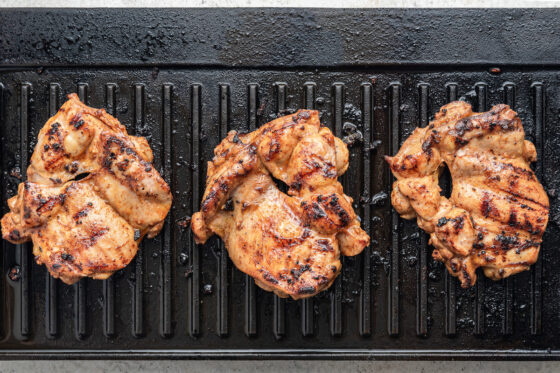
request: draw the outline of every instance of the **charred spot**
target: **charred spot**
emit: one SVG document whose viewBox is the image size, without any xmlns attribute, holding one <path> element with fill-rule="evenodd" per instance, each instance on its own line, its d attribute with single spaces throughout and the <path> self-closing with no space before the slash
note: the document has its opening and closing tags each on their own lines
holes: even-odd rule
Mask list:
<svg viewBox="0 0 560 373">
<path fill-rule="evenodd" d="M 265 157 L 266 161 L 269 161 L 273 159 L 276 154 L 280 151 L 280 144 L 277 138 L 276 137 L 272 137 L 274 138 L 271 138 L 270 148 Z"/>
<path fill-rule="evenodd" d="M 89 211 L 89 209 L 87 208 L 83 208 L 73 215 L 73 219 L 76 220 L 78 220 L 88 215 Z"/>
<path fill-rule="evenodd" d="M 102 228 L 94 226 L 93 226 L 89 228 L 90 236 L 84 240 L 85 242 L 86 247 L 90 247 L 94 245 L 104 234 L 108 232 L 108 228 Z"/>
<path fill-rule="evenodd" d="M 60 267 L 61 269 L 61 264 L 57 263 L 53 263 L 52 265 L 52 269 L 55 270 L 59 269 Z"/>
<path fill-rule="evenodd" d="M 455 124 L 455 128 L 454 128 L 456 135 L 460 137 L 464 136 L 466 132 L 472 130 L 474 127 L 472 121 L 469 119 L 461 119 Z"/>
<path fill-rule="evenodd" d="M 70 125 L 74 126 L 77 130 L 78 129 L 84 124 L 84 122 L 82 118 L 81 113 L 77 113 L 79 114 L 74 115 L 70 121 Z"/>
<path fill-rule="evenodd" d="M 422 144 L 422 150 L 425 152 L 430 152 L 429 156 L 431 157 L 432 149 L 431 149 L 434 144 L 438 144 L 440 141 L 439 135 L 436 131 L 432 131 L 429 136 Z M 433 128 L 433 124 L 432 124 L 430 129 Z"/>
<path fill-rule="evenodd" d="M 144 170 L 145 172 L 149 172 L 152 171 L 152 167 L 150 166 L 146 166 Z"/>
<path fill-rule="evenodd" d="M 486 263 L 491 263 L 496 261 L 496 258 L 491 256 L 486 255 L 485 254 L 484 259 Z"/>
<path fill-rule="evenodd" d="M 72 174 L 76 173 L 78 170 L 79 166 L 78 162 L 74 161 L 69 164 L 65 164 L 64 167 L 65 171 Z"/>
<path fill-rule="evenodd" d="M 36 210 L 37 214 L 40 215 L 44 213 L 45 212 L 51 211 L 53 208 L 57 203 L 64 204 L 66 198 L 66 194 L 59 194 L 58 196 L 54 196 L 47 199 L 41 198 L 43 197 L 39 195 L 38 206 Z"/>
<path fill-rule="evenodd" d="M 510 131 L 516 128 L 515 123 L 514 125 L 514 120 L 510 120 L 502 119 L 504 120 L 499 120 L 497 123 L 501 128 L 504 131 Z"/>
<path fill-rule="evenodd" d="M 297 280 L 299 280 L 299 278 L 304 272 L 309 271 L 310 267 L 310 265 L 308 264 L 304 264 L 306 265 L 300 266 L 297 270 L 295 269 L 291 269 L 290 272 L 293 277 Z M 297 262 L 296 263 L 297 265 Z"/>
<path fill-rule="evenodd" d="M 229 185 L 225 182 L 224 181 L 220 181 L 219 186 L 220 190 L 226 193 L 229 189 Z"/>
<path fill-rule="evenodd" d="M 440 227 L 446 224 L 449 220 L 448 218 L 444 217 L 443 217 L 438 220 L 437 227 Z"/>
<path fill-rule="evenodd" d="M 117 164 L 116 165 L 119 170 L 123 172 L 127 170 L 129 166 L 130 161 L 128 158 L 124 158 L 121 162 L 117 162 Z"/>
<path fill-rule="evenodd" d="M 332 245 L 331 244 L 330 240 L 326 239 L 319 239 L 315 242 L 317 242 L 317 245 L 320 251 L 325 252 L 331 252 L 334 250 Z"/>
<path fill-rule="evenodd" d="M 48 151 L 50 148 L 51 147 L 47 144 L 46 143 L 43 147 L 44 151 Z"/>
<path fill-rule="evenodd" d="M 61 253 L 61 259 L 67 261 L 72 262 L 74 261 L 74 257 L 71 255 L 67 253 Z"/>
<path fill-rule="evenodd" d="M 293 191 L 299 192 L 301 190 L 302 184 L 300 180 L 297 180 L 290 184 L 290 189 L 295 190 Z"/>
<path fill-rule="evenodd" d="M 81 119 L 73 123 L 74 128 L 77 129 L 81 128 L 85 122 L 83 121 L 85 120 Z"/>
<path fill-rule="evenodd" d="M 15 229 L 9 233 L 9 239 L 12 241 L 17 241 L 21 240 L 21 235 L 19 230 Z"/>
<path fill-rule="evenodd" d="M 472 249 L 479 250 L 484 249 L 485 247 L 484 243 L 479 242 L 475 242 L 472 247 L 474 248 Z"/>
<path fill-rule="evenodd" d="M 337 267 L 333 265 L 331 265 L 331 271 L 334 273 L 336 273 L 337 269 Z"/>
<path fill-rule="evenodd" d="M 464 216 L 459 216 L 450 220 L 453 222 L 453 227 L 455 231 L 456 232 L 460 231 L 464 226 Z"/>
<path fill-rule="evenodd" d="M 312 202 L 311 204 L 311 208 L 308 208 L 308 204 L 306 202 L 304 208 L 304 209 L 310 212 L 310 218 L 314 220 L 317 220 L 328 217 L 326 213 L 321 206 L 321 205 L 316 202 Z"/>
<path fill-rule="evenodd" d="M 462 270 L 463 277 L 469 285 L 472 283 L 472 280 L 469 274 L 466 269 L 466 268 L 463 267 Z"/>
<path fill-rule="evenodd" d="M 60 124 L 56 122 L 52 124 L 48 132 L 47 133 L 52 136 L 53 135 L 58 134 L 58 129 L 60 126 Z"/>
<path fill-rule="evenodd" d="M 223 210 L 228 211 L 233 211 L 234 209 L 234 203 L 232 199 L 230 197 L 225 203 L 223 207 Z"/>
<path fill-rule="evenodd" d="M 483 197 L 481 203 L 481 211 L 484 217 L 487 218 L 490 214 L 495 215 L 496 211 L 495 207 L 494 207 L 488 194 L 487 192 L 483 193 Z"/>
<path fill-rule="evenodd" d="M 461 146 L 467 145 L 468 141 L 459 137 L 455 137 L 455 141 L 456 145 Z"/>
<path fill-rule="evenodd" d="M 519 245 L 519 240 L 517 236 L 509 236 L 505 235 L 505 232 L 502 232 L 502 234 L 496 235 L 495 240 L 499 243 L 500 243 L 502 250 L 507 250 L 515 246 Z"/>
<path fill-rule="evenodd" d="M 201 210 L 206 213 L 214 204 L 215 199 L 217 196 L 217 191 L 214 189 L 212 189 L 208 194 L 208 195 L 204 200 L 202 203 L 202 205 Z"/>
<path fill-rule="evenodd" d="M 248 148 L 249 152 L 248 150 L 249 155 L 253 156 L 254 155 L 257 153 L 257 146 L 253 144 L 251 144 Z"/>
<path fill-rule="evenodd" d="M 263 278 L 264 280 L 273 284 L 278 284 L 279 281 L 272 275 L 267 271 L 263 271 Z"/>
<path fill-rule="evenodd" d="M 337 173 L 335 166 L 333 164 L 326 162 L 323 166 L 322 170 L 323 174 L 326 178 L 336 178 L 338 174 Z"/>
<path fill-rule="evenodd" d="M 25 219 L 29 219 L 30 218 L 31 212 L 29 207 L 25 205 L 24 208 L 24 215 L 23 215 Z"/>
<path fill-rule="evenodd" d="M 511 210 L 513 211 L 510 211 L 510 217 L 509 215 L 508 225 L 514 227 L 518 225 L 517 216 L 515 210 Z"/>
<path fill-rule="evenodd" d="M 298 294 L 311 294 L 315 293 L 316 290 L 314 286 L 306 286 L 299 288 L 297 291 Z"/>
<path fill-rule="evenodd" d="M 328 204 L 326 206 L 328 209 L 336 214 L 340 220 L 341 227 L 342 226 L 346 226 L 350 221 L 350 217 L 348 213 L 339 203 L 339 199 L 337 195 L 333 194 L 325 198 L 328 200 Z M 324 202 L 322 205 L 325 206 Z"/>
<path fill-rule="evenodd" d="M 534 178 L 534 174 L 532 170 L 516 166 L 510 163 L 503 163 L 502 165 L 510 169 L 516 173 L 517 174 L 525 176 L 529 180 L 533 179 Z M 511 176 L 517 177 L 517 175 L 513 175 Z"/>
<path fill-rule="evenodd" d="M 408 161 L 408 168 L 406 162 L 403 162 L 401 166 L 401 170 L 412 169 L 413 169 L 417 168 L 418 164 L 417 160 L 413 155 L 409 154 L 405 156 L 405 160 Z"/>
<path fill-rule="evenodd" d="M 431 147 L 427 148 L 425 152 L 427 156 L 428 160 L 430 160 L 431 159 L 433 155 L 433 151 Z"/>
</svg>

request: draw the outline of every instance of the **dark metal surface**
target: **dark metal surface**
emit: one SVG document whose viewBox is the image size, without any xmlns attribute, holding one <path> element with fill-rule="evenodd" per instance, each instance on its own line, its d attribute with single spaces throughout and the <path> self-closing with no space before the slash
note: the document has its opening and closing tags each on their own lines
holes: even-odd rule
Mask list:
<svg viewBox="0 0 560 373">
<path fill-rule="evenodd" d="M 107 108 L 133 133 L 147 137 L 154 151 L 154 164 L 173 188 L 174 204 L 162 234 L 152 240 L 145 240 L 134 262 L 105 282 L 86 279 L 72 287 L 50 278 L 44 267 L 34 264 L 29 245 L 14 246 L 4 241 L 0 264 L 4 275 L 0 279 L 0 358 L 193 358 L 494 359 L 560 359 L 560 252 L 560 213 L 557 196 L 560 192 L 560 12 L 551 10 L 171 10 L 70 10 L 12 10 L 0 12 L 0 116 L 3 213 L 7 208 L 4 200 L 15 194 L 40 129 L 70 92 L 77 92 L 88 105 Z M 232 265 L 219 239 L 215 238 L 198 247 L 184 221 L 197 209 L 203 192 L 206 167 L 214 148 L 229 129 L 251 130 L 276 117 L 303 107 L 320 109 L 323 123 L 343 137 L 346 122 L 356 125 L 364 140 L 351 146 L 350 168 L 342 181 L 373 240 L 371 245 L 358 257 L 344 258 L 343 273 L 330 290 L 306 301 L 283 300 L 263 291 Z M 453 99 L 466 99 L 479 111 L 505 101 L 520 113 L 528 138 L 534 141 L 540 158 L 534 168 L 552 198 L 551 218 L 543 243 L 540 261 L 531 271 L 496 283 L 482 278 L 474 289 L 462 290 L 441 265 L 432 261 L 426 237 L 413 222 L 404 222 L 391 209 L 389 198 L 391 178 L 382 156 L 393 153 L 416 126 L 425 126 L 440 106 Z M 450 181 L 444 177 L 444 190 L 449 190 Z"/>
</svg>

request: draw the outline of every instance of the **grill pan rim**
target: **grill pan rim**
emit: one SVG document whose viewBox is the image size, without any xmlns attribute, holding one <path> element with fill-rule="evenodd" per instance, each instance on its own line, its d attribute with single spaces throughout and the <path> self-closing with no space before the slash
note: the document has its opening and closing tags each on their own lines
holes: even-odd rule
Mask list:
<svg viewBox="0 0 560 373">
<path fill-rule="evenodd" d="M 542 361 L 547 360 L 560 361 L 560 350 L 523 350 L 519 349 L 503 350 L 391 350 L 376 349 L 374 350 L 362 349 L 267 349 L 260 350 L 250 349 L 219 349 L 194 349 L 184 350 L 180 349 L 166 350 L 114 350 L 110 351 L 104 350 L 42 350 L 38 349 L 30 350 L 23 349 L 21 350 L 0 350 L 0 360 L 96 360 L 148 360 L 169 359 L 174 360 L 181 359 L 204 360 L 214 359 L 219 360 L 287 360 L 291 359 L 308 360 L 458 360 L 466 361 L 471 360 L 495 361 Z"/>
</svg>

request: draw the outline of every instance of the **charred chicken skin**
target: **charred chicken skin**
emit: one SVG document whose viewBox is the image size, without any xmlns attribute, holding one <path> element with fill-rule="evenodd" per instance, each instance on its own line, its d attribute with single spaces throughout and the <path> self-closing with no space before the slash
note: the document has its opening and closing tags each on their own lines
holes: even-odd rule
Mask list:
<svg viewBox="0 0 560 373">
<path fill-rule="evenodd" d="M 53 276 L 68 284 L 74 283 L 83 277 L 106 279 L 114 272 L 126 266 L 134 257 L 143 236 L 153 237 L 160 231 L 171 205 L 172 199 L 169 187 L 150 163 L 153 157 L 150 147 L 145 139 L 128 135 L 124 126 L 102 109 L 91 108 L 80 102 L 76 94 L 70 94 L 68 100 L 40 131 L 37 144 L 27 170 L 27 181 L 19 185 L 18 194 L 8 200 L 10 211 L 2 219 L 2 237 L 13 243 L 23 243 L 32 239 L 34 253 L 37 263 L 45 265 Z"/>
<path fill-rule="evenodd" d="M 197 242 L 202 244 L 215 233 L 222 238 L 233 262 L 241 271 L 252 276 L 260 287 L 282 297 L 303 298 L 310 297 L 330 286 L 341 270 L 340 254 L 351 256 L 358 254 L 369 244 L 369 236 L 362 230 L 352 207 L 352 199 L 345 195 L 337 178 L 345 172 L 348 166 L 348 148 L 328 128 L 321 126 L 318 111 L 300 110 L 295 114 L 279 118 L 250 133 L 242 134 L 233 131 L 215 148 L 213 161 L 208 163 L 207 185 L 200 210 L 192 216 L 191 226 Z M 279 190 L 273 177 L 285 183 L 289 189 L 286 194 Z"/>
<path fill-rule="evenodd" d="M 391 199 L 394 207 L 403 218 L 410 219 L 417 218 L 418 225 L 430 235 L 430 242 L 434 247 L 433 256 L 436 260 L 444 262 L 450 273 L 459 279 L 463 287 L 471 287 L 476 281 L 476 268 L 482 267 L 484 274 L 495 281 L 528 269 L 537 260 L 542 237 L 548 221 L 549 201 L 546 193 L 528 164 L 537 159 L 534 144 L 526 140 L 521 121 L 517 114 L 506 105 L 495 105 L 489 112 L 473 113 L 470 105 L 464 102 L 453 102 L 441 108 L 434 121 L 424 128 L 417 128 L 405 142 L 395 157 L 385 157 L 395 177 Z M 449 168 L 453 183 L 450 199 L 440 195 L 438 178 L 444 162 Z"/>
</svg>

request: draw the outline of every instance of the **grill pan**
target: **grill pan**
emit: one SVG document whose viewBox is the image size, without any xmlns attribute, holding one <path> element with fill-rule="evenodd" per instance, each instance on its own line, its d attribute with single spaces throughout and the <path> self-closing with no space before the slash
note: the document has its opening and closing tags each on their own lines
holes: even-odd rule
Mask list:
<svg viewBox="0 0 560 373">
<path fill-rule="evenodd" d="M 34 264 L 30 245 L 13 245 L 4 241 L 0 262 L 0 359 L 68 358 L 108 359 L 189 358 L 303 359 L 560 359 L 560 251 L 560 213 L 557 196 L 560 192 L 560 12 L 556 10 L 479 10 L 189 9 L 11 10 L 0 11 L 0 116 L 3 213 L 7 211 L 6 199 L 14 194 L 23 177 L 40 128 L 56 112 L 69 92 L 77 92 L 88 105 L 105 108 L 133 133 L 147 137 L 154 150 L 154 164 L 173 188 L 174 204 L 161 235 L 144 241 L 135 261 L 106 281 L 83 280 L 71 287 L 51 278 L 44 267 Z M 214 148 L 230 129 L 249 131 L 278 116 L 303 107 L 319 109 L 324 123 L 342 138 L 346 121 L 356 125 L 364 140 L 351 146 L 350 168 L 341 180 L 372 239 L 372 245 L 355 258 L 344 258 L 342 273 L 330 290 L 304 301 L 283 300 L 257 288 L 252 280 L 234 268 L 218 238 L 197 247 L 185 220 L 197 209 L 204 189 L 206 166 Z M 439 107 L 455 98 L 470 101 L 479 112 L 504 101 L 520 113 L 528 138 L 535 142 L 539 158 L 534 169 L 551 197 L 551 216 L 538 263 L 531 270 L 497 283 L 481 277 L 474 288 L 463 290 L 432 257 L 425 235 L 414 222 L 402 221 L 390 207 L 391 176 L 382 156 L 394 153 L 416 125 L 425 126 Z"/>
</svg>

